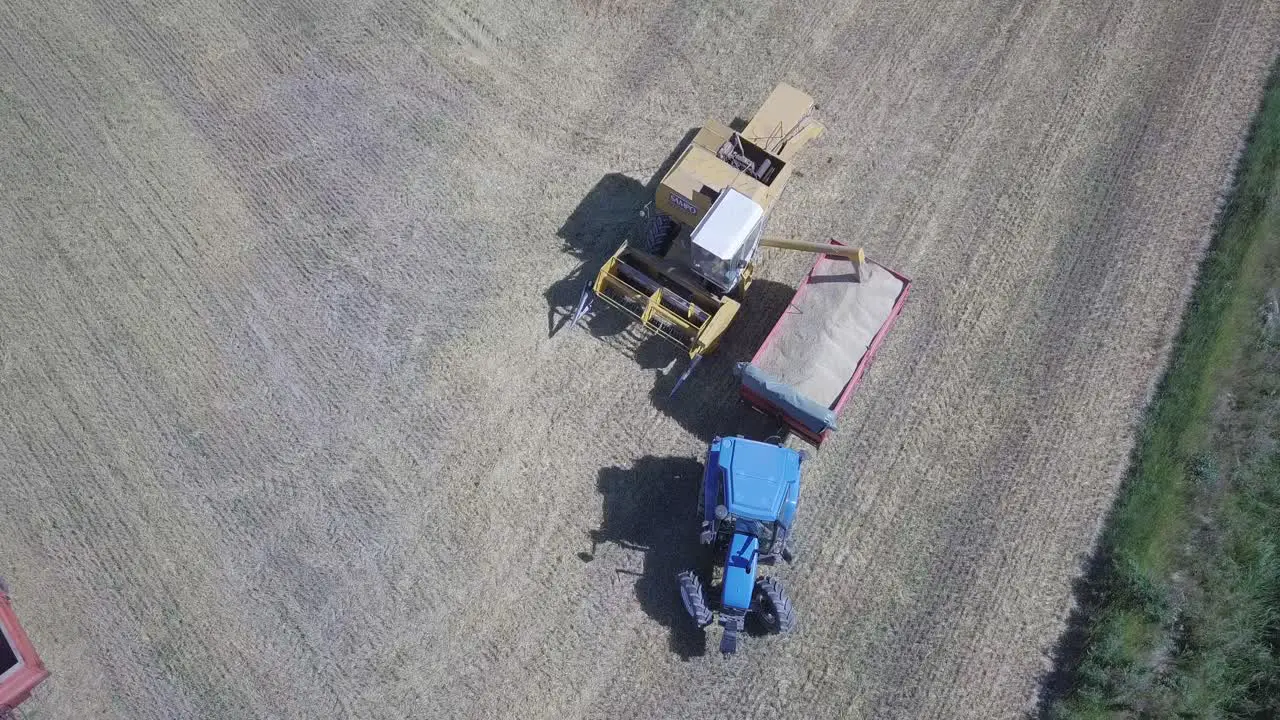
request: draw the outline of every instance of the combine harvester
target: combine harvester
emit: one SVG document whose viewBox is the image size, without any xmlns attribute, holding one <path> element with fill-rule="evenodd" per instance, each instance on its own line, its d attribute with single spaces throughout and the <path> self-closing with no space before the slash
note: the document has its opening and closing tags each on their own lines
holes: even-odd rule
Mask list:
<svg viewBox="0 0 1280 720">
<path fill-rule="evenodd" d="M 912 283 L 903 275 L 866 259 L 859 247 L 764 237 L 768 215 L 793 172 L 795 155 L 824 128 L 812 119 L 813 101 L 806 93 L 780 83 L 741 133 L 715 121 L 705 124 L 660 182 L 640 240 L 620 246 L 584 291 L 571 323 L 577 324 L 597 298 L 637 318 L 648 329 L 687 350 L 691 362 L 676 383 L 673 396 L 706 354 L 712 352 L 743 306 L 759 246 L 817 252 L 818 257 L 784 313 L 749 362 L 737 363 L 741 395 L 752 407 L 777 419 L 785 429 L 775 444 L 738 437 L 715 438 L 708 452 L 700 497 L 701 543 L 713 549 L 708 568 L 679 574 L 679 588 L 685 608 L 699 628 L 711 624 L 718 609 L 723 629 L 721 652 L 734 653 L 748 617 L 754 616 L 768 632 L 789 632 L 795 624 L 794 607 L 777 579 L 757 576 L 757 567 L 792 560 L 787 545 L 799 501 L 801 452 L 781 445 L 787 431 L 817 447 L 834 431 L 838 417 L 907 299 Z"/>
<path fill-rule="evenodd" d="M 674 386 L 673 396 L 706 355 L 713 351 L 740 311 L 754 272 L 755 255 L 761 246 L 819 253 L 819 257 L 784 314 L 750 363 L 739 365 L 743 397 L 754 407 L 777 418 L 791 431 L 817 447 L 835 427 L 836 418 L 863 375 L 883 337 L 900 312 L 911 288 L 908 278 L 866 259 L 861 248 L 763 236 L 768 215 L 792 174 L 797 153 L 825 130 L 812 116 L 814 105 L 811 96 L 789 85 L 779 83 L 741 133 L 713 120 L 702 127 L 659 183 L 654 200 L 646 210 L 646 226 L 638 241 L 623 243 L 584 290 L 571 323 L 576 324 L 598 298 L 640 320 L 645 328 L 685 349 L 691 361 Z"/>
</svg>

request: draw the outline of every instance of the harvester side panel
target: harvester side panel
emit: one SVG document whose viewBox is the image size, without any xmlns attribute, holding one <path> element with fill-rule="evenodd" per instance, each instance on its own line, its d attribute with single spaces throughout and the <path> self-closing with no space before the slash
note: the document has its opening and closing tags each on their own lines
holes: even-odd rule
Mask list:
<svg viewBox="0 0 1280 720">
<path fill-rule="evenodd" d="M 692 143 L 682 152 L 674 167 L 663 177 L 656 194 L 655 201 L 659 210 L 671 216 L 683 225 L 692 228 L 704 217 L 719 194 L 731 187 L 746 195 L 768 210 L 771 199 L 781 187 L 782 182 L 776 179 L 773 186 L 767 186 L 721 160 L 714 151 Z M 784 168 L 786 174 L 789 168 Z"/>
</svg>

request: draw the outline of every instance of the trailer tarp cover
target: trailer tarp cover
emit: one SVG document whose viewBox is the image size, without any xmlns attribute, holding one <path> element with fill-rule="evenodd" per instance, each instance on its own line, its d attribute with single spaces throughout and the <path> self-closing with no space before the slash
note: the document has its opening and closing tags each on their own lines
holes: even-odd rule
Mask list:
<svg viewBox="0 0 1280 720">
<path fill-rule="evenodd" d="M 834 411 L 816 403 L 789 385 L 780 381 L 754 365 L 747 363 L 738 363 L 736 367 L 744 385 L 751 391 L 801 422 L 814 433 L 822 434 L 825 430 L 836 430 L 836 416 Z"/>
</svg>

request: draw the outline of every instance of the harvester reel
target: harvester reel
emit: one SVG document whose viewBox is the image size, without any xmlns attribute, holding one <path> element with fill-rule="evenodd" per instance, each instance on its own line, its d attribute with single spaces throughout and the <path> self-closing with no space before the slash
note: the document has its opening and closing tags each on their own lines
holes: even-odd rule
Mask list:
<svg viewBox="0 0 1280 720">
<path fill-rule="evenodd" d="M 780 582 L 772 577 L 763 577 L 757 581 L 755 589 L 756 616 L 770 633 L 788 633 L 794 629 L 796 622 L 794 607 Z"/>
<path fill-rule="evenodd" d="M 694 571 L 688 570 L 679 574 L 678 581 L 682 601 L 686 611 L 699 627 L 705 627 L 713 622 L 713 614 L 706 602 L 704 589 L 701 580 Z"/>
</svg>

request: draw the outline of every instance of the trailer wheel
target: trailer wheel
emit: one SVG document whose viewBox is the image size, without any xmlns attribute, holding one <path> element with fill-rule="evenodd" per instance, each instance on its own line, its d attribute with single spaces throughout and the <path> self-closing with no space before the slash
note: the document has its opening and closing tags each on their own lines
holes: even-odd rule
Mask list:
<svg viewBox="0 0 1280 720">
<path fill-rule="evenodd" d="M 755 589 L 756 611 L 758 618 L 769 632 L 778 633 L 787 633 L 793 630 L 796 623 L 795 610 L 781 583 L 772 577 L 763 577 L 757 581 Z"/>
<path fill-rule="evenodd" d="M 713 619 L 712 612 L 707 605 L 703 585 L 696 573 L 690 569 L 679 574 L 678 579 L 682 602 L 686 611 L 699 627 L 704 627 L 710 624 Z"/>
</svg>

